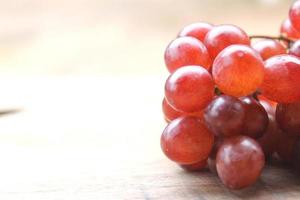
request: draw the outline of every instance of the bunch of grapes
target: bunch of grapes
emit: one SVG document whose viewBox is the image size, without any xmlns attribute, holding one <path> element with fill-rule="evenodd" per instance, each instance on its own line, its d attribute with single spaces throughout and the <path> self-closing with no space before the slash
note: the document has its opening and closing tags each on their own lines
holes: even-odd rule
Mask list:
<svg viewBox="0 0 300 200">
<path fill-rule="evenodd" d="M 161 147 L 166 156 L 184 169 L 189 170 L 201 170 L 208 167 L 212 173 L 216 173 L 224 184 L 231 189 L 239 189 L 247 187 L 255 183 L 260 176 L 266 162 L 275 157 L 290 164 L 300 171 L 300 50 L 300 0 L 291 5 L 288 19 L 284 20 L 281 26 L 279 37 L 260 36 L 249 36 L 239 27 L 232 25 L 214 25 L 202 22 L 189 25 L 183 28 L 175 39 L 167 46 L 164 57 L 166 66 L 170 74 L 165 84 L 165 95 L 162 106 L 165 119 L 168 123 L 161 136 Z"/>
</svg>

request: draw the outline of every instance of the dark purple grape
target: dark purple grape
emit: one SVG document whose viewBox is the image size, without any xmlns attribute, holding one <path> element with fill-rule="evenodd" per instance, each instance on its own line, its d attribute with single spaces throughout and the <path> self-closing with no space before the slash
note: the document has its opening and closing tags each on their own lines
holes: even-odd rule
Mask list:
<svg viewBox="0 0 300 200">
<path fill-rule="evenodd" d="M 284 134 L 278 126 L 277 122 L 276 121 L 275 116 L 271 110 L 269 111 L 272 112 L 268 114 L 269 120 L 268 126 L 266 130 L 261 137 L 257 139 L 258 142 L 261 146 L 265 154 L 266 159 L 267 158 L 271 156 L 276 150 L 280 141 L 281 135 Z"/>
<path fill-rule="evenodd" d="M 281 129 L 287 133 L 287 134 L 296 136 L 300 136 L 300 102 L 296 102 L 298 103 L 284 104 L 278 104 L 276 110 L 276 119 Z"/>
<path fill-rule="evenodd" d="M 243 127 L 242 134 L 253 138 L 256 139 L 262 136 L 268 125 L 269 119 L 268 120 L 268 115 L 263 106 L 256 101 L 253 97 L 242 97 L 241 99 L 244 104 L 244 105 L 246 112 L 245 119 Z"/>
<path fill-rule="evenodd" d="M 208 105 L 204 111 L 204 117 L 205 121 L 208 126 L 216 136 L 229 136 L 238 135 L 242 133 L 243 126 L 245 118 L 245 109 L 243 103 L 237 98 L 230 96 L 226 95 L 222 95 L 217 97 Z"/>
</svg>

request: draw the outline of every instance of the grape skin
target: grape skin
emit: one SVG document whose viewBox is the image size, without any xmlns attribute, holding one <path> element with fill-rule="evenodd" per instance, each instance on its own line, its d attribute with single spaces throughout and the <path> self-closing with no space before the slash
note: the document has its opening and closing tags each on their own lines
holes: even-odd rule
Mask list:
<svg viewBox="0 0 300 200">
<path fill-rule="evenodd" d="M 194 23 L 186 26 L 179 32 L 178 36 L 181 37 L 188 36 L 193 37 L 203 42 L 206 35 L 213 27 L 213 25 L 205 22 L 197 22 L 199 23 Z"/>
<path fill-rule="evenodd" d="M 238 99 L 234 97 L 226 95 L 222 95 L 217 97 L 205 108 L 204 113 L 204 119 L 206 123 L 215 135 L 215 136 L 226 137 L 241 134 L 243 129 L 244 121 L 246 113 L 243 103 Z"/>
<path fill-rule="evenodd" d="M 193 117 L 185 116 L 187 117 L 181 117 L 174 120 L 165 128 L 161 137 L 161 147 L 166 156 L 170 159 L 179 164 L 193 164 L 207 159 L 212 148 L 214 140 L 213 134 L 209 131 L 204 123 L 201 119 Z"/>
<path fill-rule="evenodd" d="M 269 112 L 267 111 L 271 109 L 275 111 L 276 105 L 277 107 L 277 102 L 269 100 L 269 99 L 262 95 L 258 95 L 259 102 L 261 103 L 261 104 L 269 114 Z"/>
<path fill-rule="evenodd" d="M 294 148 L 298 140 L 298 138 L 296 137 L 292 137 L 286 133 L 282 131 L 281 131 L 279 135 L 279 141 L 276 147 L 275 146 L 275 151 L 279 156 L 279 157 L 282 161 L 287 163 L 291 163 L 293 159 L 293 154 Z"/>
<path fill-rule="evenodd" d="M 167 123 L 168 123 L 177 118 L 183 116 L 194 116 L 199 118 L 203 118 L 203 113 L 202 111 L 194 113 L 188 113 L 180 111 L 179 111 L 174 108 L 167 102 L 166 98 L 164 98 L 162 104 L 162 108 L 164 116 L 165 119 Z"/>
<path fill-rule="evenodd" d="M 289 54 L 292 55 L 296 56 L 296 57 L 300 58 L 300 40 L 297 40 L 291 47 L 289 50 Z"/>
<path fill-rule="evenodd" d="M 244 45 L 231 45 L 223 50 L 216 58 L 213 64 L 212 74 L 216 84 L 220 90 L 226 94 L 238 97 L 246 96 L 256 91 L 262 82 L 264 77 L 264 65 L 262 60 L 259 54 L 255 51 L 249 47 Z"/>
<path fill-rule="evenodd" d="M 292 5 L 289 12 L 289 18 L 291 22 L 291 23 L 296 30 L 299 31 L 300 31 L 300 1 L 295 1 Z"/>
<path fill-rule="evenodd" d="M 208 71 L 203 68 L 199 66 L 187 66 L 178 69 L 174 73 L 170 75 L 166 82 L 165 87 L 165 96 L 169 104 L 174 108 L 181 111 L 190 113 L 202 111 L 207 105 L 214 97 L 214 83 L 212 78 Z"/>
<path fill-rule="evenodd" d="M 280 31 L 281 35 L 282 35 L 289 38 L 294 39 L 298 39 L 300 38 L 300 34 L 292 25 L 289 19 L 287 19 L 283 21 L 281 26 Z"/>
<path fill-rule="evenodd" d="M 278 55 L 280 56 L 275 56 L 265 61 L 265 73 L 264 80 L 261 86 L 261 91 L 264 96 L 273 101 L 281 103 L 291 103 L 295 102 L 300 101 L 300 61 L 297 57 L 290 55 Z"/>
<path fill-rule="evenodd" d="M 250 40 L 247 34 L 240 28 L 236 26 L 232 25 L 220 25 L 213 27 L 206 35 L 206 36 L 204 40 L 204 44 L 207 48 L 210 56 L 213 59 L 224 49 L 229 46 L 235 44 L 239 44 L 250 45 Z"/>
<path fill-rule="evenodd" d="M 286 49 L 285 48 L 279 41 L 268 39 L 264 40 L 261 40 L 257 42 L 253 45 L 252 44 L 253 49 L 255 49 L 261 56 L 263 60 L 265 60 L 271 57 L 277 55 L 284 54 L 286 53 Z"/>
<path fill-rule="evenodd" d="M 268 126 L 266 130 L 261 137 L 257 139 L 258 142 L 261 146 L 264 152 L 266 158 L 272 156 L 273 153 L 275 152 L 278 145 L 279 144 L 281 135 L 284 134 L 279 127 L 277 123 L 275 118 L 274 111 L 268 114 L 269 121 Z"/>
<path fill-rule="evenodd" d="M 295 102 L 297 103 L 285 104 L 278 104 L 276 110 L 276 119 L 281 129 L 287 133 L 293 136 L 300 136 L 300 102 Z"/>
<path fill-rule="evenodd" d="M 166 48 L 164 57 L 165 59 L 165 63 L 170 73 L 172 73 L 177 69 L 184 66 L 191 65 L 198 65 L 208 69 L 212 66 L 212 61 L 208 53 L 207 49 L 202 42 L 192 37 L 179 37 L 181 38 L 177 38 L 170 43 L 167 48 Z"/>
<path fill-rule="evenodd" d="M 269 101 L 265 100 L 261 100 L 261 98 L 259 101 L 262 106 L 264 107 L 265 111 L 269 114 L 271 114 L 275 116 L 275 111 L 277 103 L 275 106 L 271 105 Z"/>
<path fill-rule="evenodd" d="M 263 106 L 258 103 L 253 97 L 246 97 L 241 98 L 241 99 L 244 104 L 244 107 L 246 112 L 242 131 L 242 134 L 250 137 L 255 139 L 261 137 L 268 126 L 269 118 L 268 120 L 268 115 Z"/>
<path fill-rule="evenodd" d="M 220 178 L 224 185 L 231 189 L 241 189 L 249 186 L 255 183 L 258 178 L 259 178 L 265 163 L 265 159 L 264 154 L 259 144 L 254 140 L 249 137 L 245 136 L 237 136 L 226 139 L 220 147 L 217 154 L 216 165 L 217 171 Z"/>
</svg>

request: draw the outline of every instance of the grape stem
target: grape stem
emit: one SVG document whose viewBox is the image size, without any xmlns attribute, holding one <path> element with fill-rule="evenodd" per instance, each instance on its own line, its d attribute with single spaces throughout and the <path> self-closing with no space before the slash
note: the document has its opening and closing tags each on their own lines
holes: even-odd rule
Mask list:
<svg viewBox="0 0 300 200">
<path fill-rule="evenodd" d="M 270 39 L 284 41 L 291 43 L 296 41 L 294 40 L 281 35 L 279 37 L 273 36 L 256 35 L 255 35 L 251 36 L 250 35 L 250 39 L 260 39 L 258 38 Z"/>
<path fill-rule="evenodd" d="M 258 95 L 262 94 L 261 93 L 261 91 L 257 90 L 258 91 L 254 92 L 252 96 L 254 96 L 252 97 L 258 101 L 259 101 Z"/>
<path fill-rule="evenodd" d="M 255 35 L 248 37 L 251 39 L 261 39 L 259 38 L 269 39 L 283 41 L 287 42 L 287 47 L 288 49 L 292 46 L 291 45 L 296 41 L 292 39 L 281 35 L 279 37 L 273 36 L 256 35 Z"/>
</svg>

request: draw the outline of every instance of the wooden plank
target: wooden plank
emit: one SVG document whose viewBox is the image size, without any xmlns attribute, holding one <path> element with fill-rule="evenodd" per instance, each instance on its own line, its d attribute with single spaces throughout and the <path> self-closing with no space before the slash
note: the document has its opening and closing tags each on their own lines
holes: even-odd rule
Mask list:
<svg viewBox="0 0 300 200">
<path fill-rule="evenodd" d="M 85 200 L 102 199 L 106 200 L 127 199 L 170 199 L 174 200 L 187 199 L 205 200 L 210 199 L 266 199 L 270 200 L 293 199 L 300 199 L 300 188 L 299 177 L 295 176 L 288 168 L 274 166 L 270 166 L 265 169 L 262 177 L 254 187 L 240 191 L 230 191 L 223 186 L 217 177 L 207 171 L 199 173 L 187 173 L 166 158 L 160 150 L 159 141 L 160 135 L 165 125 L 161 113 L 161 103 L 164 77 L 151 76 L 133 77 L 100 77 L 66 77 L 18 78 L 0 79 L 0 89 L 2 93 L 0 104 L 2 108 L 15 105 L 24 109 L 21 113 L 0 117 L 0 156 L 1 160 L 0 171 L 0 199 L 21 199 L 30 200 L 51 199 L 60 200 L 71 199 Z"/>
</svg>

